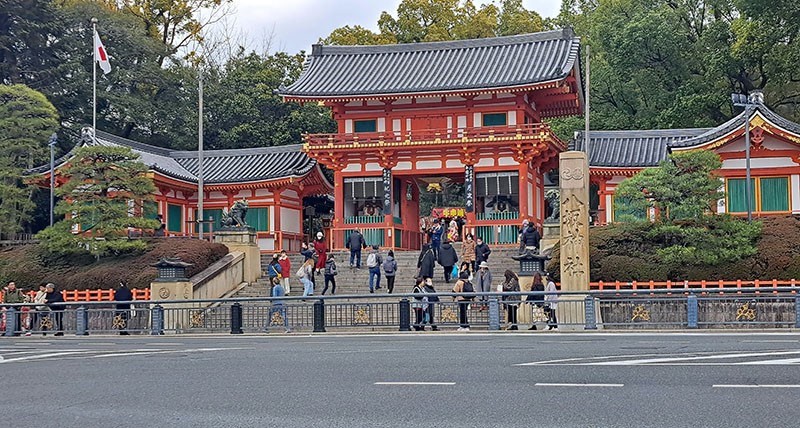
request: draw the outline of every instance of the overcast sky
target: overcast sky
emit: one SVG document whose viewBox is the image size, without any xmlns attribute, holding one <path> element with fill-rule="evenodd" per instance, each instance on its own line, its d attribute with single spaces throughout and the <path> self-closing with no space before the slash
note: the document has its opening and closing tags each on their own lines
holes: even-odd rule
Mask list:
<svg viewBox="0 0 800 428">
<path fill-rule="evenodd" d="M 263 40 L 266 35 L 273 34 L 271 51 L 284 51 L 292 53 L 302 50 L 310 51 L 310 46 L 321 37 L 326 37 L 333 29 L 347 25 L 359 25 L 376 31 L 378 19 L 382 11 L 389 11 L 394 17 L 401 0 L 233 0 L 236 14 L 232 17 L 237 28 L 241 29 L 251 41 Z M 529 10 L 534 10 L 544 17 L 553 17 L 557 15 L 560 5 L 560 0 L 523 0 L 524 6 Z M 490 0 L 473 0 L 476 6 L 490 2 Z"/>
</svg>

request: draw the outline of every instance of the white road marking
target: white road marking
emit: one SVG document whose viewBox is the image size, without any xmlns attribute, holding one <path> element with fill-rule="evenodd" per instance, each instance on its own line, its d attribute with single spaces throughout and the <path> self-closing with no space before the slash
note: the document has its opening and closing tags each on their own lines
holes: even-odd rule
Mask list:
<svg viewBox="0 0 800 428">
<path fill-rule="evenodd" d="M 590 383 L 536 383 L 535 386 L 556 387 L 623 387 L 625 384 L 612 384 Z"/>
<path fill-rule="evenodd" d="M 390 385 L 394 386 L 399 385 L 404 385 L 425 386 L 431 385 L 434 386 L 451 386 L 457 384 L 454 382 L 375 382 L 374 385 Z"/>
<path fill-rule="evenodd" d="M 800 388 L 800 385 L 779 385 L 775 384 L 771 385 L 767 384 L 763 385 L 749 385 L 745 384 L 735 385 L 716 384 L 711 386 L 714 388 Z"/>
<path fill-rule="evenodd" d="M 752 361 L 733 363 L 733 365 L 783 365 L 800 364 L 800 358 L 792 358 L 790 359 L 776 359 L 770 360 Z"/>
<path fill-rule="evenodd" d="M 795 355 L 800 354 L 800 351 L 782 351 L 780 352 L 758 352 L 699 356 L 683 357 L 677 357 L 657 358 L 615 361 L 593 362 L 587 363 L 584 365 L 639 365 L 656 364 L 678 362 L 684 361 L 707 360 L 758 357 L 762 357 L 780 355 Z"/>
<path fill-rule="evenodd" d="M 86 358 L 104 358 L 117 357 L 132 356 L 145 355 L 160 354 L 183 353 L 191 353 L 204 352 L 230 350 L 241 349 L 244 348 L 200 348 L 196 349 L 170 350 L 139 350 L 127 352 L 121 352 L 109 354 L 104 354 L 89 356 Z"/>
<path fill-rule="evenodd" d="M 61 352 L 42 354 L 35 355 L 23 357 L 4 359 L 0 363 L 6 363 L 22 361 L 34 360 L 55 357 L 70 355 L 80 354 L 92 351 L 71 351 L 69 352 Z"/>
</svg>

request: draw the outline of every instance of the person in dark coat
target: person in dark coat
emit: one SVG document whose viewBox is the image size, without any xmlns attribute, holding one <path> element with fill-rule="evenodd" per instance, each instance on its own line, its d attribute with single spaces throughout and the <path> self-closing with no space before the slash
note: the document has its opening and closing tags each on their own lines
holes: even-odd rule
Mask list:
<svg viewBox="0 0 800 428">
<path fill-rule="evenodd" d="M 531 248 L 536 248 L 538 251 L 540 243 L 541 237 L 539 232 L 535 227 L 534 223 L 530 222 L 525 230 L 522 234 L 522 242 L 526 249 Z"/>
<path fill-rule="evenodd" d="M 487 244 L 483 241 L 481 237 L 477 237 L 476 241 L 475 254 L 475 263 L 479 266 L 481 262 L 488 262 L 489 255 L 491 254 L 491 250 Z"/>
<path fill-rule="evenodd" d="M 114 306 L 116 307 L 115 316 L 115 322 L 120 330 L 119 335 L 129 335 L 127 328 L 129 320 L 129 316 L 131 307 L 131 303 L 118 303 Z M 120 281 L 119 288 L 115 291 L 114 300 L 117 302 L 129 302 L 133 300 L 133 296 L 131 290 L 129 289 L 124 281 Z"/>
<path fill-rule="evenodd" d="M 347 246 L 350 251 L 350 267 L 353 268 L 353 267 L 360 268 L 361 266 L 361 253 L 362 249 L 366 247 L 366 243 L 362 233 L 361 233 L 359 229 L 355 229 L 348 237 Z"/>
<path fill-rule="evenodd" d="M 50 310 L 49 316 L 51 317 L 52 325 L 51 330 L 56 331 L 55 336 L 63 336 L 63 319 L 64 301 L 61 292 L 56 290 L 54 283 L 48 283 L 46 286 L 46 293 L 45 302 Z"/>
<path fill-rule="evenodd" d="M 444 279 L 446 283 L 449 283 L 453 267 L 458 261 L 458 256 L 455 250 L 449 240 L 445 240 L 442 245 L 439 251 L 438 256 L 438 261 L 440 265 L 444 268 Z"/>
<path fill-rule="evenodd" d="M 440 220 L 435 218 L 433 227 L 430 232 L 431 246 L 432 251 L 434 252 L 434 256 L 438 258 L 438 253 L 440 249 L 442 238 L 444 232 L 444 228 L 440 225 Z"/>
<path fill-rule="evenodd" d="M 421 251 L 418 261 L 419 277 L 423 277 L 432 278 L 434 273 L 435 262 L 436 262 L 434 254 L 429 244 L 424 244 Z"/>
</svg>

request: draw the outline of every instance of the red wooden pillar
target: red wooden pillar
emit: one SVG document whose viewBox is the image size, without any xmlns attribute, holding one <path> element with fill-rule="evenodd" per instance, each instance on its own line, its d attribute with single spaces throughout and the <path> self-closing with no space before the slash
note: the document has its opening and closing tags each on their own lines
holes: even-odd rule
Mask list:
<svg viewBox="0 0 800 428">
<path fill-rule="evenodd" d="M 530 218 L 531 214 L 528 210 L 528 202 L 529 198 L 533 198 L 533 195 L 528 195 L 528 163 L 525 159 L 521 159 L 518 167 L 519 183 L 519 207 L 520 219 Z"/>
<path fill-rule="evenodd" d="M 599 200 L 598 209 L 598 225 L 604 225 L 608 224 L 607 217 L 607 212 L 608 208 L 606 204 L 607 188 L 607 179 L 601 177 L 598 181 L 598 188 L 599 186 L 598 195 Z"/>
<path fill-rule="evenodd" d="M 273 207 L 274 214 L 273 216 L 274 220 L 273 235 L 278 239 L 275 239 L 275 250 L 279 251 L 283 249 L 283 239 L 281 223 L 281 190 L 275 190 L 273 193 L 273 200 L 274 202 Z"/>
<path fill-rule="evenodd" d="M 344 205 L 345 201 L 344 192 L 344 178 L 340 169 L 334 169 L 334 209 L 333 228 L 334 232 L 332 235 L 333 242 L 344 244 L 344 232 L 340 229 L 344 224 Z"/>
</svg>

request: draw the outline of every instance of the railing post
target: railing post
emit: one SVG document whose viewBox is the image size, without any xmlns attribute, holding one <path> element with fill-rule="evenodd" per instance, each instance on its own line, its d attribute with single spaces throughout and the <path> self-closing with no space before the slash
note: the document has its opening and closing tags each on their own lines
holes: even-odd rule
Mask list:
<svg viewBox="0 0 800 428">
<path fill-rule="evenodd" d="M 17 311 L 15 307 L 8 307 L 6 311 L 6 319 L 4 336 L 13 336 L 17 328 L 16 323 L 16 313 Z"/>
<path fill-rule="evenodd" d="M 325 325 L 325 318 L 324 299 L 320 299 L 313 303 L 313 319 L 314 327 L 313 332 L 326 332 Z"/>
<path fill-rule="evenodd" d="M 81 306 L 76 309 L 76 336 L 84 336 L 89 335 L 88 328 L 89 330 L 88 321 L 88 312 L 85 307 Z"/>
<path fill-rule="evenodd" d="M 160 305 L 156 305 L 152 308 L 151 315 L 151 335 L 159 335 L 163 334 L 164 326 L 164 316 L 163 307 Z"/>
<path fill-rule="evenodd" d="M 584 298 L 585 323 L 584 330 L 597 330 L 596 319 L 596 315 L 595 300 L 593 295 L 589 295 Z"/>
<path fill-rule="evenodd" d="M 498 299 L 496 297 L 489 299 L 489 309 L 488 313 L 489 321 L 489 331 L 496 331 L 500 329 L 500 315 Z"/>
<path fill-rule="evenodd" d="M 795 300 L 795 319 L 796 317 L 795 324 L 795 328 L 800 328 L 800 295 L 796 295 Z"/>
<path fill-rule="evenodd" d="M 410 304 L 408 299 L 404 298 L 399 301 L 399 331 L 411 331 L 410 310 Z"/>
<path fill-rule="evenodd" d="M 696 295 L 690 294 L 687 298 L 687 320 L 688 328 L 698 328 L 698 300 Z"/>
<path fill-rule="evenodd" d="M 242 325 L 242 310 L 241 306 L 238 302 L 232 304 L 230 312 L 231 320 L 230 324 L 231 328 L 230 334 L 243 334 Z"/>
</svg>

